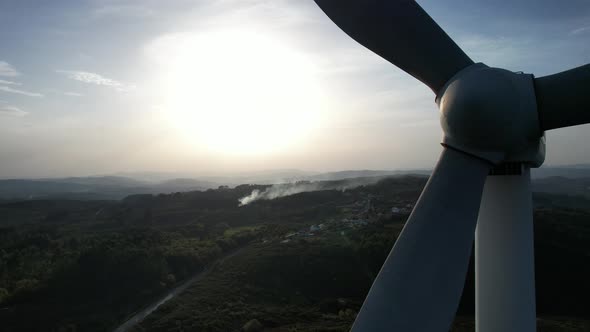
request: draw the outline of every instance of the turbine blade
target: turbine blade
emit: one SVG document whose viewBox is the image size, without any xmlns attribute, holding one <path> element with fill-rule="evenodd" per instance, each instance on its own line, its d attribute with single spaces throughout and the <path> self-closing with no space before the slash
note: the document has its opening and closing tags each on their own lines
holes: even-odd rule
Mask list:
<svg viewBox="0 0 590 332">
<path fill-rule="evenodd" d="M 537 107 L 542 130 L 547 130 L 589 123 L 590 123 L 590 63 L 582 66 L 552 75 L 536 78 L 534 80 L 537 103 Z"/>
<path fill-rule="evenodd" d="M 352 331 L 448 331 L 452 323 L 461 297 L 469 261 L 484 183 L 492 165 L 484 161 L 446 147 L 441 155 L 437 165 L 406 224 L 373 284 L 353 326 Z"/>
<path fill-rule="evenodd" d="M 474 63 L 415 1 L 411 0 L 314 0 L 319 6 L 341 29 L 358 42 L 430 87 L 436 94 L 451 77 L 460 70 Z"/>
</svg>

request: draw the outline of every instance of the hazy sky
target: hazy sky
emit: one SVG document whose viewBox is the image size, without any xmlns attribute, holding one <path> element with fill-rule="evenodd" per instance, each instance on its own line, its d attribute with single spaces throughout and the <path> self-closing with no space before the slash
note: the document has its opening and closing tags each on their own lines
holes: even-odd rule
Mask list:
<svg viewBox="0 0 590 332">
<path fill-rule="evenodd" d="M 440 150 L 441 133 L 433 93 L 425 86 L 356 43 L 336 27 L 311 0 L 306 0 L 78 1 L 41 1 L 3 0 L 0 5 L 0 178 L 106 174 L 124 171 L 190 172 L 200 174 L 277 169 L 319 170 L 423 168 L 432 167 Z M 418 1 L 475 61 L 542 76 L 590 62 L 590 2 L 585 0 L 439 1 Z M 590 126 L 581 126 L 547 133 L 547 164 L 590 163 Z"/>
</svg>

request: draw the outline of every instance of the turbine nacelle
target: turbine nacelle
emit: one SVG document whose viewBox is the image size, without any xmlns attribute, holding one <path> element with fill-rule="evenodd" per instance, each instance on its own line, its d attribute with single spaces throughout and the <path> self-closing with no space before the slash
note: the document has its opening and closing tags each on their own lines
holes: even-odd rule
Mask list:
<svg viewBox="0 0 590 332">
<path fill-rule="evenodd" d="M 541 166 L 545 157 L 545 139 L 539 123 L 533 79 L 533 75 L 513 72 L 503 69 L 489 67 L 481 63 L 476 63 L 461 70 L 448 81 L 439 92 L 436 100 L 440 110 L 440 122 L 444 132 L 443 145 L 453 148 L 496 164 L 504 162 L 522 162 L 534 167 Z"/>
</svg>

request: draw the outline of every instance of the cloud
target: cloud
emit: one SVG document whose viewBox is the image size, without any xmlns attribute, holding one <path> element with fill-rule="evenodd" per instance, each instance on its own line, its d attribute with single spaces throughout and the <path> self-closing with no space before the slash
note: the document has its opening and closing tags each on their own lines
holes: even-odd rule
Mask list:
<svg viewBox="0 0 590 332">
<path fill-rule="evenodd" d="M 64 92 L 63 94 L 67 96 L 78 97 L 80 97 L 85 96 L 83 94 L 75 92 Z"/>
<path fill-rule="evenodd" d="M 19 76 L 20 74 L 13 66 L 8 63 L 4 61 L 0 61 L 0 76 L 12 77 Z"/>
<path fill-rule="evenodd" d="M 111 87 L 120 92 L 125 92 L 134 89 L 136 86 L 128 84 L 109 78 L 107 78 L 99 74 L 90 72 L 83 71 L 63 70 L 56 70 L 57 73 L 63 74 L 67 77 L 71 79 L 79 81 L 85 83 Z"/>
<path fill-rule="evenodd" d="M 22 117 L 27 115 L 28 113 L 14 106 L 8 106 L 10 105 L 4 106 L 0 105 L 0 116 L 5 116 Z"/>
<path fill-rule="evenodd" d="M 576 35 L 590 32 L 590 26 L 585 26 L 583 27 L 582 27 L 575 29 L 571 31 L 570 32 L 571 35 Z"/>
<path fill-rule="evenodd" d="M 45 92 L 50 93 L 61 96 L 77 97 L 81 97 L 85 95 L 84 94 L 72 91 L 64 91 L 56 89 L 49 88 L 44 90 Z"/>
<path fill-rule="evenodd" d="M 143 6 L 131 5 L 106 5 L 101 7 L 94 10 L 94 15 L 96 18 L 111 17 L 134 17 L 138 18 L 147 17 L 151 17 L 155 16 L 155 11 L 149 8 Z"/>
<path fill-rule="evenodd" d="M 0 84 L 9 85 L 22 85 L 21 83 L 9 81 L 4 80 L 0 79 Z"/>
<path fill-rule="evenodd" d="M 28 96 L 31 97 L 43 97 L 43 95 L 39 93 L 26 91 L 12 88 L 7 86 L 0 86 L 0 91 Z"/>
</svg>

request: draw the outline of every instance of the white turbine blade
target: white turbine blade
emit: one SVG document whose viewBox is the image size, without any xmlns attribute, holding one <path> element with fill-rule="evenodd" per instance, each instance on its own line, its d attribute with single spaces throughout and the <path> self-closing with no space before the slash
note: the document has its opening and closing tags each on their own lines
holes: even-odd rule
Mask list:
<svg viewBox="0 0 590 332">
<path fill-rule="evenodd" d="M 571 69 L 566 71 L 543 77 L 535 78 L 535 89 L 537 100 L 538 112 L 542 130 L 547 130 L 589 123 L 590 123 L 590 63 L 586 65 Z"/>
<path fill-rule="evenodd" d="M 345 32 L 359 43 L 416 78 L 431 88 L 436 94 L 450 78 L 462 69 L 474 63 L 425 11 L 413 0 L 315 0 L 321 9 Z"/>
<path fill-rule="evenodd" d="M 371 288 L 353 326 L 353 331 L 442 331 L 447 332 L 453 321 L 461 296 L 469 261 L 484 183 L 492 165 L 482 160 L 445 147 L 441 155 L 437 165 L 404 228 Z"/>
</svg>

